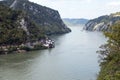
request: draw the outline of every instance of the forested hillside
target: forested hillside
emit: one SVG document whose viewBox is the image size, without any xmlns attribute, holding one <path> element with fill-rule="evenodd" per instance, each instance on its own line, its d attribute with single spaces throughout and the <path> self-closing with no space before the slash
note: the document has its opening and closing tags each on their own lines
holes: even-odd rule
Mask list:
<svg viewBox="0 0 120 80">
<path fill-rule="evenodd" d="M 5 51 L 9 52 L 16 51 L 18 49 L 27 50 L 24 48 L 29 48 L 34 49 L 37 44 L 39 46 L 39 50 L 40 48 L 41 50 L 43 45 L 43 48 L 45 43 L 39 41 L 43 40 L 41 41 L 46 41 L 47 36 L 45 34 L 43 30 L 40 30 L 42 29 L 33 22 L 35 21 L 33 21 L 28 17 L 30 16 L 25 15 L 27 14 L 22 11 L 19 11 L 13 10 L 3 5 L 0 5 L 0 54 L 5 52 Z"/>
<path fill-rule="evenodd" d="M 103 50 L 98 51 L 100 54 L 101 58 L 101 62 L 100 67 L 101 65 L 101 70 L 100 72 L 97 80 L 120 80 L 120 22 L 119 22 L 115 24 L 111 27 L 111 28 L 109 32 L 105 32 L 105 35 L 108 39 L 107 44 L 101 46 L 101 49 Z"/>
<path fill-rule="evenodd" d="M 54 10 L 50 8 L 43 6 L 37 4 L 29 1 L 30 0 L 2 0 L 4 1 L 0 1 L 0 3 L 5 5 L 15 10 L 21 10 L 25 12 L 31 19 L 32 20 L 36 23 L 35 24 L 39 26 L 45 33 L 45 34 L 49 35 L 54 34 L 60 34 L 67 33 L 71 31 L 63 22 L 60 16 L 58 11 L 56 10 Z"/>
</svg>

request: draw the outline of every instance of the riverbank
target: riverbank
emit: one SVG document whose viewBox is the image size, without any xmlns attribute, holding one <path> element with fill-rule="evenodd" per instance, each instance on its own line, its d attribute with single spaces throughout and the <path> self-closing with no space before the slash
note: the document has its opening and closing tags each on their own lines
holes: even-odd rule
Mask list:
<svg viewBox="0 0 120 80">
<path fill-rule="evenodd" d="M 55 47 L 55 45 L 54 41 L 48 38 L 44 39 L 42 39 L 38 41 L 30 42 L 23 43 L 18 45 L 4 45 L 0 46 L 0 54 L 4 54 L 15 53 L 22 53 L 35 50 L 40 50 L 44 49 L 53 48 Z"/>
<path fill-rule="evenodd" d="M 42 80 L 96 80 L 96 74 L 98 74 L 100 68 L 99 67 L 98 58 L 98 54 L 96 54 L 96 51 L 100 49 L 98 47 L 105 42 L 106 42 L 106 37 L 105 39 L 101 32 L 92 32 L 82 31 L 82 26 L 78 27 L 72 26 L 74 27 L 70 27 L 72 30 L 72 32 L 68 34 L 50 36 L 51 39 L 55 41 L 55 48 L 51 49 L 40 50 L 36 51 L 30 51 L 29 54 L 17 54 L 1 55 L 0 58 L 0 80 Z"/>
</svg>

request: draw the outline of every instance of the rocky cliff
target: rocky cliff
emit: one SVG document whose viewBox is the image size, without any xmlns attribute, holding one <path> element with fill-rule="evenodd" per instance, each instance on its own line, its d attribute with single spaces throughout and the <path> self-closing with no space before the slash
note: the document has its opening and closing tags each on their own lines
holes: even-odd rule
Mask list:
<svg viewBox="0 0 120 80">
<path fill-rule="evenodd" d="M 35 3 L 31 2 L 28 0 L 2 0 L 4 1 L 0 1 L 0 3 L 5 5 L 15 10 L 21 10 L 25 12 L 35 24 L 39 26 L 41 30 L 42 30 L 46 33 L 45 34 L 49 35 L 54 34 L 58 34 L 67 33 L 71 31 L 63 22 L 58 12 L 59 11 L 54 10 L 44 6 L 39 5 Z"/>
<path fill-rule="evenodd" d="M 98 17 L 98 18 L 90 20 L 87 22 L 84 28 L 84 30 L 95 31 L 109 31 L 110 27 L 114 24 L 120 20 L 120 16 L 119 12 L 112 14 Z"/>
<path fill-rule="evenodd" d="M 12 52 L 17 51 L 21 52 L 21 50 L 24 51 L 38 49 L 50 48 L 54 47 L 54 42 L 47 37 L 44 33 L 44 31 L 39 27 L 31 20 L 27 14 L 22 11 L 19 11 L 13 10 L 3 5 L 0 5 L 0 54 L 4 53 L 8 53 Z"/>
</svg>

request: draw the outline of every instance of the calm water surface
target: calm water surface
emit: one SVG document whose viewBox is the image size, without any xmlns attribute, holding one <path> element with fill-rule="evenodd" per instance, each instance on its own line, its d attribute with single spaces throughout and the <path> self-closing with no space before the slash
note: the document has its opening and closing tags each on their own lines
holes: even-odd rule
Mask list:
<svg viewBox="0 0 120 80">
<path fill-rule="evenodd" d="M 51 37 L 56 41 L 56 47 L 53 49 L 36 51 L 23 54 L 17 54 L 1 55 L 0 58 L 0 80 L 95 80 L 96 78 L 96 76 L 99 71 L 98 54 L 96 54 L 96 51 L 100 49 L 98 47 L 106 41 L 106 40 L 102 34 L 98 32 L 90 32 L 82 31 L 82 27 L 71 27 L 72 31 L 71 33 L 63 35 L 55 36 Z"/>
</svg>

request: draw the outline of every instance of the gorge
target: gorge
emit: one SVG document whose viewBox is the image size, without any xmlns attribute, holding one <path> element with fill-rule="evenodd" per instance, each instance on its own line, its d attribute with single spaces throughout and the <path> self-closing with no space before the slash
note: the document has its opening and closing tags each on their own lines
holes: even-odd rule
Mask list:
<svg viewBox="0 0 120 80">
<path fill-rule="evenodd" d="M 52 38 L 55 42 L 55 48 L 42 50 L 29 52 L 21 54 L 15 54 L 1 55 L 0 58 L 0 80 L 7 80 L 5 79 L 14 80 L 37 80 L 41 80 L 39 79 L 46 80 L 96 80 L 97 75 L 99 71 L 98 54 L 96 54 L 96 51 L 99 50 L 99 46 L 105 42 L 106 42 L 106 40 L 102 33 L 98 32 L 94 32 L 82 31 L 83 26 L 78 27 L 74 26 L 72 27 L 70 27 L 72 31 L 71 33 L 53 36 L 51 36 L 51 40 Z"/>
<path fill-rule="evenodd" d="M 0 80 L 120 80 L 120 15 L 119 8 L 120 6 L 119 1 L 107 0 L 102 1 L 98 0 L 0 0 Z M 96 16 L 101 16 L 97 18 Z"/>
<path fill-rule="evenodd" d="M 4 1 L 0 1 L 0 37 L 0 53 L 10 53 L 15 51 L 24 50 L 26 51 L 40 49 L 53 48 L 51 47 L 55 46 L 53 42 L 48 36 L 49 35 L 62 34 L 67 33 L 72 31 L 63 23 L 63 22 L 58 12 L 58 11 L 45 7 L 29 1 L 27 0 L 2 0 Z"/>
</svg>

